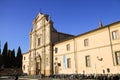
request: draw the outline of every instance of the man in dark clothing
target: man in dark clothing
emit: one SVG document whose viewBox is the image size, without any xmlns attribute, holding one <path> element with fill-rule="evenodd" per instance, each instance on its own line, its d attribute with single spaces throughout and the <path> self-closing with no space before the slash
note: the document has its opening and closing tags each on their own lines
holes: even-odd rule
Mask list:
<svg viewBox="0 0 120 80">
<path fill-rule="evenodd" d="M 18 80 L 18 75 L 16 75 L 15 78 L 15 80 Z"/>
</svg>

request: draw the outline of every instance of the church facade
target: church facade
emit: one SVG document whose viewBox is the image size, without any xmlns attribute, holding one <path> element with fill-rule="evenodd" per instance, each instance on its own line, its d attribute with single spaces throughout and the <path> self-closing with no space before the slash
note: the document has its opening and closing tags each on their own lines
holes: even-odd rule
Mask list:
<svg viewBox="0 0 120 80">
<path fill-rule="evenodd" d="M 52 20 L 51 20 L 49 15 L 45 14 L 39 13 L 37 17 L 34 19 L 33 24 L 33 29 L 30 33 L 30 50 L 26 53 L 29 54 L 29 66 L 26 67 L 28 67 L 28 71 L 30 75 L 34 75 L 43 74 L 47 76 L 51 75 L 52 74 L 53 74 L 53 47 L 55 42 L 68 38 L 74 35 L 71 35 L 59 32 L 53 27 L 53 23 Z M 24 55 L 26 54 L 23 54 L 24 58 L 25 57 Z M 23 62 L 24 64 L 24 61 Z"/>
<path fill-rule="evenodd" d="M 33 28 L 31 32 L 30 33 L 30 48 L 28 52 L 22 55 L 25 60 L 27 56 L 28 58 L 27 62 L 24 60 L 23 61 L 23 72 L 27 73 L 31 75 L 36 75 L 43 74 L 47 76 L 54 74 L 80 74 L 78 73 L 91 74 L 93 73 L 98 74 L 102 74 L 111 73 L 115 74 L 120 73 L 120 21 L 109 24 L 110 25 L 103 26 L 100 23 L 100 27 L 94 30 L 75 36 L 72 35 L 59 32 L 55 29 L 53 25 L 53 21 L 50 19 L 49 15 L 45 14 L 39 13 L 37 17 L 34 19 L 33 24 Z"/>
</svg>

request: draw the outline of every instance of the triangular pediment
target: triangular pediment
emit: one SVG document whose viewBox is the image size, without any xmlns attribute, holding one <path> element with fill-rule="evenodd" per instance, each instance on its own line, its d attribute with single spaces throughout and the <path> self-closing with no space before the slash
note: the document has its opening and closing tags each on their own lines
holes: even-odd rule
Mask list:
<svg viewBox="0 0 120 80">
<path fill-rule="evenodd" d="M 45 25 L 46 20 L 45 19 L 47 18 L 43 18 L 47 15 L 40 13 L 38 13 L 37 17 L 34 19 L 33 24 L 34 28 L 38 29 L 39 28 L 43 26 L 44 23 Z"/>
<path fill-rule="evenodd" d="M 37 17 L 34 19 L 33 24 L 33 28 L 34 26 L 33 30 L 37 30 L 42 28 L 42 27 L 46 26 L 50 25 L 48 26 L 53 25 L 53 23 L 50 16 L 46 14 L 40 13 L 38 13 Z"/>
<path fill-rule="evenodd" d="M 39 12 L 36 18 L 36 20 L 37 22 L 41 20 L 44 16 L 44 14 L 40 13 Z"/>
</svg>

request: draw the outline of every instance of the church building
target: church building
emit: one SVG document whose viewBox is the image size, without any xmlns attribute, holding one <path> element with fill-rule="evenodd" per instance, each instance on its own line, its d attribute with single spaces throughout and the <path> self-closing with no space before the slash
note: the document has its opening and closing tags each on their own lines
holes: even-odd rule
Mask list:
<svg viewBox="0 0 120 80">
<path fill-rule="evenodd" d="M 24 73 L 26 73 L 30 75 L 37 75 L 42 74 L 46 76 L 48 76 L 54 74 L 106 74 L 110 73 L 115 74 L 120 73 L 120 21 L 119 21 L 103 26 L 101 22 L 100 25 L 97 29 L 89 31 L 79 35 L 75 36 L 68 34 L 59 32 L 54 28 L 53 23 L 49 15 L 41 13 L 39 13 L 35 19 L 33 21 L 33 28 L 31 32 L 30 33 L 30 47 L 28 52 L 24 54 L 23 55 L 23 63 L 22 68 Z"/>
<path fill-rule="evenodd" d="M 51 75 L 52 73 L 53 75 L 53 51 L 54 51 L 53 49 L 54 43 L 65 39 L 71 37 L 73 37 L 73 35 L 71 35 L 59 32 L 53 27 L 53 21 L 51 20 L 49 15 L 45 14 L 39 13 L 37 17 L 34 20 L 32 24 L 33 24 L 33 29 L 30 33 L 30 50 L 26 53 L 29 54 L 29 66 L 26 66 L 29 68 L 27 68 L 30 75 L 34 75 L 43 74 L 47 76 Z M 23 54 L 23 58 L 27 56 L 24 56 L 25 55 L 27 54 Z M 23 64 L 24 64 L 24 60 L 23 60 Z M 24 65 L 22 66 L 24 67 Z M 24 73 L 24 70 L 23 71 Z"/>
</svg>

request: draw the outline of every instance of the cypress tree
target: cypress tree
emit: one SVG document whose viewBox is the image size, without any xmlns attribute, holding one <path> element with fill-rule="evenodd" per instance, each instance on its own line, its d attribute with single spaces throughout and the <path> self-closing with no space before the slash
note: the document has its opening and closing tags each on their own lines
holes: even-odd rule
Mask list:
<svg viewBox="0 0 120 80">
<path fill-rule="evenodd" d="M 17 58 L 16 56 L 17 62 L 17 66 L 18 68 L 22 68 L 22 55 L 20 46 L 19 45 L 17 52 Z"/>
<path fill-rule="evenodd" d="M 10 50 L 8 50 L 8 67 L 10 68 L 12 66 L 11 61 L 12 63 L 11 59 L 12 61 L 11 55 L 12 51 Z"/>
<path fill-rule="evenodd" d="M 3 61 L 4 67 L 7 68 L 8 66 L 8 46 L 7 41 L 4 45 L 3 52 L 2 51 Z"/>
<path fill-rule="evenodd" d="M 11 61 L 12 67 L 15 67 L 16 65 L 15 54 L 15 50 L 13 49 L 11 53 Z"/>
</svg>

